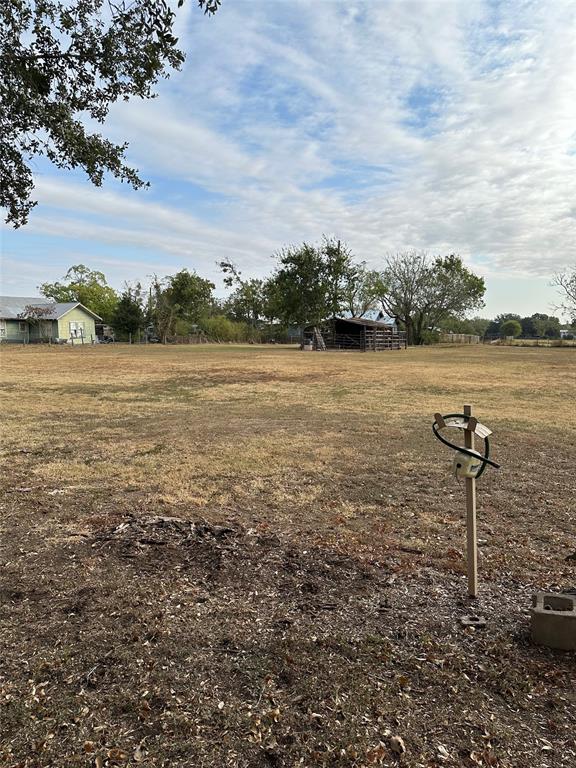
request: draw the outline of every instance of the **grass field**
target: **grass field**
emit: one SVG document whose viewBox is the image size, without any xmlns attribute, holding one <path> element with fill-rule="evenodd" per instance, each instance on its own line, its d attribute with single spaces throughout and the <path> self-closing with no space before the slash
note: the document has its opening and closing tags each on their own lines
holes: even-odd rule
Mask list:
<svg viewBox="0 0 576 768">
<path fill-rule="evenodd" d="M 124 765 L 169 766 L 360 766 L 396 764 L 389 736 L 404 738 L 404 766 L 572 766 L 576 764 L 576 659 L 529 644 L 527 608 L 533 588 L 575 588 L 576 560 L 565 560 L 575 551 L 576 353 L 571 349 L 496 347 L 424 348 L 378 354 L 303 353 L 284 347 L 116 347 L 0 349 L 2 442 L 0 592 L 3 599 L 0 766 Z M 467 611 L 463 551 L 463 489 L 449 473 L 452 456 L 430 433 L 434 412 L 458 412 L 466 401 L 494 431 L 493 452 L 502 469 L 488 470 L 478 485 L 482 594 L 475 609 L 489 620 L 486 630 L 464 630 L 458 618 Z"/>
</svg>

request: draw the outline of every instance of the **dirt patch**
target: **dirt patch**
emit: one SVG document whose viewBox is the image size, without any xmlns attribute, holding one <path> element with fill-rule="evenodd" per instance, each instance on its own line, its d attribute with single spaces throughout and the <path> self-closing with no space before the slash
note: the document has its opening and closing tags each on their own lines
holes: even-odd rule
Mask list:
<svg viewBox="0 0 576 768">
<path fill-rule="evenodd" d="M 487 618 L 487 627 L 477 630 L 464 627 L 459 620 L 469 611 L 462 579 L 428 568 L 408 568 L 399 558 L 380 563 L 361 562 L 334 550 L 300 547 L 274 534 L 263 535 L 235 524 L 228 526 L 161 515 L 133 516 L 59 549 L 3 564 L 6 603 L 2 638 L 13 638 L 2 657 L 2 765 L 13 766 L 126 765 L 167 766 L 396 766 L 392 737 L 401 736 L 407 750 L 400 763 L 407 766 L 572 766 L 575 752 L 575 657 L 531 646 L 526 630 L 530 588 L 511 580 L 482 585 L 482 597 L 474 609 Z M 51 600 L 34 593 L 38 567 Z"/>
</svg>

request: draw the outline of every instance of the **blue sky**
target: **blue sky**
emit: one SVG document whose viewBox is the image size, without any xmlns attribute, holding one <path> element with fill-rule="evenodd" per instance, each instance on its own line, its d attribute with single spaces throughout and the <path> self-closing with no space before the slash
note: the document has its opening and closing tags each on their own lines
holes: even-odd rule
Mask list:
<svg viewBox="0 0 576 768">
<path fill-rule="evenodd" d="M 139 193 L 110 179 L 98 190 L 77 174 L 61 174 L 42 161 L 35 162 L 38 205 L 25 228 L 2 231 L 2 293 L 34 294 L 39 283 L 60 278 L 71 264 L 80 262 L 104 271 L 113 287 L 156 273 L 161 277 L 185 266 L 222 284 L 215 262 L 233 258 L 246 276 L 265 276 L 273 267 L 273 254 L 286 244 L 320 240 L 323 234 L 337 236 L 372 267 L 383 268 L 387 254 L 414 248 L 437 254 L 459 253 L 471 268 L 484 276 L 488 287 L 484 314 L 548 312 L 558 297 L 549 284 L 554 273 L 576 262 L 576 5 L 572 2 L 441 0 L 226 0 L 215 18 L 204 17 L 189 0 L 178 15 L 178 33 L 188 58 L 183 70 L 161 84 L 157 100 L 116 105 L 103 132 L 116 141 L 130 141 L 129 159 L 152 185 Z"/>
</svg>

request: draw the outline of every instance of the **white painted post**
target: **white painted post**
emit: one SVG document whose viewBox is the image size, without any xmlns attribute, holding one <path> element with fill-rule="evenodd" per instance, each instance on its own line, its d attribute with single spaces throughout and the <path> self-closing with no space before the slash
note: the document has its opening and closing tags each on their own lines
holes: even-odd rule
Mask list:
<svg viewBox="0 0 576 768">
<path fill-rule="evenodd" d="M 467 528 L 467 562 L 468 584 L 468 596 L 476 599 L 478 592 L 477 557 L 476 503 L 476 497 L 475 478 L 465 478 L 466 496 Z M 464 433 L 464 443 L 466 448 L 474 450 L 474 432 L 470 430 L 466 429 Z M 464 413 L 469 419 L 472 418 L 472 405 L 464 405 Z"/>
</svg>

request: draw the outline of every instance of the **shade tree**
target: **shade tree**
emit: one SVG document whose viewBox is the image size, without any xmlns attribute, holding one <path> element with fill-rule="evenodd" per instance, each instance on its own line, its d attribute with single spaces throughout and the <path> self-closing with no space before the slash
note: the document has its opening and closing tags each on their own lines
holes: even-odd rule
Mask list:
<svg viewBox="0 0 576 768">
<path fill-rule="evenodd" d="M 381 291 L 378 298 L 385 313 L 394 318 L 406 331 L 408 344 L 423 344 L 426 331 L 437 327 L 448 316 L 460 317 L 472 310 L 482 308 L 485 285 L 483 278 L 476 275 L 464 265 L 461 258 L 454 254 L 444 257 L 430 257 L 426 252 L 411 250 L 387 256 L 385 267 L 381 274 Z"/>
<path fill-rule="evenodd" d="M 284 248 L 276 256 L 277 263 L 276 270 L 264 288 L 269 314 L 286 326 L 292 325 L 301 326 L 317 324 L 328 317 L 338 314 L 346 308 L 346 292 L 351 280 L 355 279 L 358 268 L 349 249 L 340 240 L 325 237 L 320 245 L 316 245 L 304 242 L 302 245 Z"/>
<path fill-rule="evenodd" d="M 90 127 L 95 123 L 104 124 L 113 103 L 134 98 L 147 99 L 153 97 L 155 83 L 182 67 L 185 57 L 174 34 L 175 12 L 167 0 L 35 0 L 12 0 L 0 3 L 0 138 L 0 205 L 7 210 L 6 221 L 17 227 L 25 224 L 34 205 L 34 158 L 45 157 L 59 169 L 82 169 L 93 184 L 100 186 L 108 173 L 138 189 L 145 185 L 138 172 L 125 162 L 127 143 L 115 143 Z M 221 0 L 198 0 L 198 5 L 206 14 L 214 14 Z"/>
<path fill-rule="evenodd" d="M 214 293 L 215 285 L 211 281 L 201 277 L 196 272 L 184 268 L 174 275 L 165 277 L 164 283 L 165 299 L 176 308 L 176 318 L 189 324 L 197 324 L 202 317 L 211 314 L 215 304 Z"/>
<path fill-rule="evenodd" d="M 62 280 L 51 283 L 47 282 L 40 285 L 39 289 L 43 296 L 60 303 L 79 302 L 99 316 L 106 322 L 111 322 L 118 302 L 118 293 L 108 284 L 104 273 L 98 270 L 93 270 L 83 264 L 77 264 L 69 268 Z"/>
</svg>

